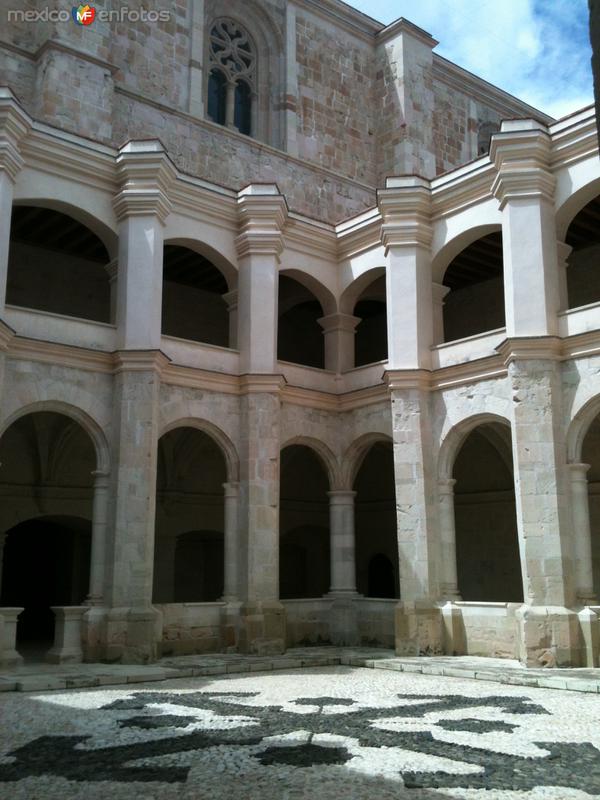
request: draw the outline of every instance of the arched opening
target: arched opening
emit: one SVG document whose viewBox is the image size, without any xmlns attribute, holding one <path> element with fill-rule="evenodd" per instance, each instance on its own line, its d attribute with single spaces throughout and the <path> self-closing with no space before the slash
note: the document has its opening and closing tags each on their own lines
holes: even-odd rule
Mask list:
<svg viewBox="0 0 600 800">
<path fill-rule="evenodd" d="M 568 303 L 569 309 L 600 301 L 600 195 L 592 200 L 574 217 L 567 231 L 566 242 L 572 249 L 567 261 L 567 283 Z"/>
<path fill-rule="evenodd" d="M 166 433 L 159 439 L 158 450 L 153 601 L 157 603 L 214 602 L 222 597 L 224 586 L 224 484 L 227 479 L 226 461 L 218 444 L 206 432 L 183 425 Z"/>
<path fill-rule="evenodd" d="M 589 464 L 590 468 L 587 474 L 592 557 L 593 586 L 596 597 L 600 596 L 600 415 L 597 415 L 589 428 L 582 443 L 582 463 Z"/>
<path fill-rule="evenodd" d="M 453 477 L 456 481 L 454 488 L 454 501 L 458 587 L 463 600 L 486 602 L 523 602 L 523 591 L 518 539 L 510 429 L 500 423 L 483 423 L 469 433 L 458 452 L 454 465 Z"/>
<path fill-rule="evenodd" d="M 323 330 L 318 321 L 323 315 L 322 306 L 311 291 L 294 279 L 280 274 L 278 302 L 279 315 L 278 322 L 278 360 L 324 369 L 324 341 Z"/>
<path fill-rule="evenodd" d="M 388 359 L 387 326 L 386 290 L 385 276 L 379 276 L 360 294 L 352 314 L 362 320 L 357 324 L 355 340 L 355 366 L 357 367 Z"/>
<path fill-rule="evenodd" d="M 380 441 L 371 446 L 363 460 L 357 473 L 353 488 L 356 492 L 355 505 L 355 521 L 357 584 L 358 591 L 367 596 L 381 598 L 399 598 L 400 594 L 393 452 L 392 442 Z"/>
<path fill-rule="evenodd" d="M 208 89 L 207 112 L 209 119 L 218 124 L 225 125 L 226 121 L 227 78 L 221 70 L 217 69 L 212 69 L 209 74 Z"/>
<path fill-rule="evenodd" d="M 320 597 L 328 592 L 330 584 L 330 551 L 328 490 L 329 485 L 328 475 L 320 459 L 310 447 L 296 444 L 285 447 L 281 454 L 280 479 L 280 550 L 279 564 L 281 599 L 291 599 Z"/>
<path fill-rule="evenodd" d="M 475 241 L 462 250 L 449 265 L 444 275 L 443 284 L 448 290 L 443 302 L 443 319 L 444 341 L 449 342 L 504 327 L 505 323 L 505 313 L 503 273 L 502 232 L 493 232 Z"/>
<path fill-rule="evenodd" d="M 224 296 L 228 291 L 228 285 L 220 270 L 207 258 L 185 246 L 166 244 L 164 248 L 163 266 L 162 331 L 164 335 L 225 347 L 229 347 L 229 311 Z"/>
<path fill-rule="evenodd" d="M 67 214 L 52 209 L 26 205 L 12 208 L 6 299 L 7 304 L 107 323 L 113 322 L 111 308 L 111 292 L 108 251 L 98 236 L 87 227 Z"/>
<path fill-rule="evenodd" d="M 41 411 L 21 416 L 5 431 L 0 440 L 0 531 L 5 532 L 0 590 L 0 606 L 24 607 L 17 628 L 17 648 L 27 656 L 35 657 L 44 653 L 52 645 L 54 629 L 53 605 L 80 605 L 88 593 L 89 581 L 93 492 L 93 472 L 96 468 L 96 454 L 90 435 L 69 416 L 53 412 Z"/>
</svg>

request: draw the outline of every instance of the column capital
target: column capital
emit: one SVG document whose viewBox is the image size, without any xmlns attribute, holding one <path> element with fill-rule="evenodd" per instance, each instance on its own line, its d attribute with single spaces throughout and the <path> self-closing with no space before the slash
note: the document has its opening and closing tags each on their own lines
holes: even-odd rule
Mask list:
<svg viewBox="0 0 600 800">
<path fill-rule="evenodd" d="M 571 482 L 581 482 L 587 486 L 587 474 L 591 467 L 591 464 L 581 463 L 570 463 L 567 465 L 571 478 Z"/>
<path fill-rule="evenodd" d="M 284 238 L 283 233 L 288 215 L 287 202 L 275 184 L 251 184 L 238 192 L 237 199 L 239 227 L 239 234 L 236 240 L 238 255 L 242 257 L 251 254 L 271 255 L 279 258 L 284 246 Z"/>
<path fill-rule="evenodd" d="M 20 146 L 31 130 L 32 121 L 28 114 L 22 109 L 14 95 L 7 87 L 1 87 L 0 92 L 0 172 L 6 172 L 13 184 L 24 163 L 20 150 Z"/>
<path fill-rule="evenodd" d="M 533 119 L 522 120 L 506 120 L 502 122 L 501 131 L 492 137 L 490 148 L 490 159 L 495 165 L 498 172 L 492 186 L 492 194 L 499 200 L 501 209 L 512 199 L 537 197 L 549 200 L 553 200 L 556 181 L 549 168 L 551 149 L 551 140 L 547 127 Z"/>
<path fill-rule="evenodd" d="M 432 240 L 431 215 L 431 182 L 419 176 L 388 177 L 385 188 L 377 191 L 378 206 L 382 217 L 381 240 L 387 254 L 391 247 L 420 247 L 429 248 Z"/>
<path fill-rule="evenodd" d="M 113 206 L 118 220 L 133 216 L 155 215 L 163 224 L 171 209 L 170 192 L 176 180 L 177 172 L 161 142 L 157 140 L 145 140 L 143 141 L 130 141 L 120 149 L 116 160 L 117 168 L 117 175 L 121 188 L 113 200 Z"/>
<path fill-rule="evenodd" d="M 222 299 L 226 303 L 227 307 L 230 312 L 237 309 L 238 303 L 238 289 L 233 290 L 228 292 L 221 295 Z"/>
<path fill-rule="evenodd" d="M 336 331 L 340 331 L 354 333 L 358 324 L 363 320 L 359 317 L 343 313 L 335 313 L 317 319 L 317 321 L 323 329 L 324 333 L 328 333 Z"/>
<path fill-rule="evenodd" d="M 441 305 L 443 306 L 447 294 L 451 291 L 450 287 L 444 285 L 439 283 L 433 282 L 432 285 L 432 296 L 434 304 Z"/>
<path fill-rule="evenodd" d="M 457 481 L 453 478 L 443 478 L 438 480 L 438 490 L 441 495 L 454 495 L 454 487 Z"/>
<path fill-rule="evenodd" d="M 108 275 L 111 282 L 117 279 L 118 273 L 118 258 L 114 257 L 116 258 L 111 259 L 108 263 L 103 266 L 105 270 Z"/>
<path fill-rule="evenodd" d="M 237 498 L 239 494 L 240 486 L 239 482 L 226 482 L 222 484 L 224 491 L 226 497 Z"/>
<path fill-rule="evenodd" d="M 431 387 L 431 371 L 422 369 L 409 369 L 401 370 L 386 370 L 384 373 L 384 379 L 387 384 L 390 391 L 392 392 L 397 390 L 416 389 L 423 391 L 428 391 Z"/>
<path fill-rule="evenodd" d="M 573 247 L 564 242 L 557 240 L 557 254 L 559 265 L 560 267 L 561 263 L 566 268 L 568 265 L 567 261 L 573 249 Z"/>
<path fill-rule="evenodd" d="M 122 350 L 114 353 L 114 373 L 117 374 L 123 372 L 144 372 L 153 371 L 160 375 L 167 366 L 171 363 L 171 359 L 159 350 Z"/>
<path fill-rule="evenodd" d="M 561 358 L 561 338 L 553 336 L 545 336 L 537 337 L 521 337 L 507 338 L 495 348 L 501 357 L 503 357 L 505 366 L 508 366 L 511 362 L 526 360 L 546 360 L 559 361 Z"/>
<path fill-rule="evenodd" d="M 327 492 L 327 496 L 329 497 L 331 505 L 353 505 L 357 492 L 353 490 L 333 490 Z"/>
</svg>

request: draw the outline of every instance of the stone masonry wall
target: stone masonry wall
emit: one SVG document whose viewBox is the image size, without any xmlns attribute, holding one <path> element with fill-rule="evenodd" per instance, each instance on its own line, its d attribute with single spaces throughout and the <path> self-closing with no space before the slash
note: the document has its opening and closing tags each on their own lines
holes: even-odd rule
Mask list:
<svg viewBox="0 0 600 800">
<path fill-rule="evenodd" d="M 296 21 L 299 98 L 298 103 L 298 143 L 300 156 L 353 178 L 375 184 L 375 149 L 372 62 L 372 51 L 368 45 L 307 14 L 299 14 Z"/>
</svg>

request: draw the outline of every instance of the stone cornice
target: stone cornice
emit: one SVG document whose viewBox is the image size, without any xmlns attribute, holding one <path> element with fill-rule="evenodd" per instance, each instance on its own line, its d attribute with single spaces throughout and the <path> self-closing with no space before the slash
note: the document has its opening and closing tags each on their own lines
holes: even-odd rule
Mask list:
<svg viewBox="0 0 600 800">
<path fill-rule="evenodd" d="M 114 199 L 113 204 L 117 218 L 121 219 L 129 216 L 146 215 L 156 215 L 163 223 L 171 210 L 170 192 L 176 180 L 177 172 L 161 143 L 156 139 L 146 141 L 130 141 L 120 149 L 116 160 L 117 174 L 121 189 Z"/>
<path fill-rule="evenodd" d="M 170 363 L 171 360 L 161 350 L 123 350 L 113 353 L 114 365 L 114 373 L 117 374 L 124 372 L 154 372 L 160 376 Z"/>
<path fill-rule="evenodd" d="M 21 145 L 31 131 L 32 120 L 21 107 L 10 90 L 5 88 L 0 88 L 0 170 L 6 172 L 13 183 L 24 164 L 24 159 L 21 153 Z"/>
<path fill-rule="evenodd" d="M 5 352 L 8 348 L 11 341 L 14 337 L 16 333 L 4 320 L 0 319 L 0 352 Z"/>
<path fill-rule="evenodd" d="M 432 49 L 440 43 L 430 35 L 431 34 L 403 17 L 401 17 L 396 20 L 381 30 L 376 35 L 376 44 L 383 44 L 398 37 L 400 35 L 408 35 L 418 40 L 426 46 Z"/>
<path fill-rule="evenodd" d="M 283 230 L 286 224 L 288 214 L 286 201 L 274 184 L 251 184 L 238 192 L 239 235 L 236 240 L 238 255 L 242 257 L 251 254 L 259 254 L 280 256 L 284 246 Z"/>
<path fill-rule="evenodd" d="M 261 393 L 268 393 L 279 394 L 284 388 L 286 384 L 285 378 L 281 375 L 271 374 L 244 374 L 239 377 L 239 386 L 241 395 Z"/>
<path fill-rule="evenodd" d="M 501 210 L 508 201 L 519 198 L 542 197 L 550 201 L 554 198 L 555 179 L 549 168 L 552 143 L 549 133 L 533 120 L 503 121 L 501 131 L 492 137 L 490 149 L 490 159 L 495 165 L 498 172 L 492 186 L 492 192 L 499 201 Z"/>
<path fill-rule="evenodd" d="M 386 370 L 384 374 L 384 379 L 390 392 L 401 390 L 417 390 L 426 391 L 430 390 L 432 373 L 428 370 L 418 369 L 407 369 L 395 370 Z"/>
<path fill-rule="evenodd" d="M 30 56 L 37 61 L 47 52 L 54 50 L 61 52 L 92 64 L 101 68 L 113 75 L 119 71 L 119 67 L 111 62 L 98 58 L 86 52 L 65 44 L 55 39 L 48 39 L 41 45 L 35 53 Z"/>
<path fill-rule="evenodd" d="M 598 134 L 593 106 L 556 123 L 549 128 L 552 139 L 552 147 L 551 160 L 552 166 L 557 168 L 572 164 L 587 158 L 598 158 Z"/>
<path fill-rule="evenodd" d="M 10 359 L 28 361 L 92 372 L 108 374 L 113 373 L 113 354 L 94 350 L 67 345 L 15 336 L 10 340 L 7 355 Z"/>
<path fill-rule="evenodd" d="M 561 360 L 562 343 L 560 337 L 550 336 L 542 336 L 540 337 L 510 337 L 504 340 L 496 349 L 506 366 L 515 361 L 532 360 L 550 360 L 557 361 Z"/>
<path fill-rule="evenodd" d="M 386 189 L 378 190 L 378 203 L 383 222 L 381 229 L 381 240 L 387 252 L 391 246 L 415 246 L 430 247 L 432 238 L 431 221 L 431 189 L 429 180 L 416 176 L 404 176 L 387 179 Z"/>
</svg>

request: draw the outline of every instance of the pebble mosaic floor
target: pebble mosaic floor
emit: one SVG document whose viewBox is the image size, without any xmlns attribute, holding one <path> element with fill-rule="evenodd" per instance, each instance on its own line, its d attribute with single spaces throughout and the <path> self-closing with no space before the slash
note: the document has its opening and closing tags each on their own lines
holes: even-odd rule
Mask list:
<svg viewBox="0 0 600 800">
<path fill-rule="evenodd" d="M 468 798 L 472 800 L 581 800 L 600 797 L 600 696 L 387 671 L 334 666 L 328 667 L 112 687 L 0 696 L 0 799 L 5 800 L 103 799 L 188 800 L 323 800 Z"/>
</svg>

